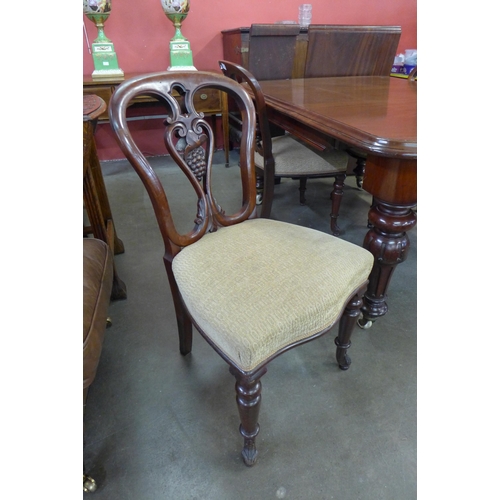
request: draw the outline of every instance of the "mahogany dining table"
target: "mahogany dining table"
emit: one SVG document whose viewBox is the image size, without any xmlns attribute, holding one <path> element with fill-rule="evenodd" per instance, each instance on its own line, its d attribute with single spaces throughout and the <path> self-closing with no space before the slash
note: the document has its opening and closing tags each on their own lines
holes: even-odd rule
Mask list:
<svg viewBox="0 0 500 500">
<path fill-rule="evenodd" d="M 373 203 L 368 212 L 369 229 L 362 245 L 374 255 L 375 261 L 362 307 L 363 318 L 358 322 L 361 327 L 369 327 L 373 322 L 387 313 L 387 290 L 395 268 L 407 258 L 410 243 L 407 233 L 416 225 L 416 215 L 413 209 L 417 203 L 417 81 L 380 76 L 352 76 L 258 81 L 265 97 L 269 120 L 321 150 L 337 141 L 366 154 L 366 164 L 362 188 L 373 196 Z"/>
</svg>

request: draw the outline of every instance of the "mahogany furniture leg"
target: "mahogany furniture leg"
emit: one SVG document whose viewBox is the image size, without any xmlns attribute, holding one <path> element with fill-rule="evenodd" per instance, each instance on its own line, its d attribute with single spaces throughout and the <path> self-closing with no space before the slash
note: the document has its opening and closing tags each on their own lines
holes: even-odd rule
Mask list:
<svg viewBox="0 0 500 500">
<path fill-rule="evenodd" d="M 341 232 L 337 224 L 341 201 L 342 200 L 344 183 L 346 178 L 346 173 L 342 173 L 335 176 L 335 180 L 333 186 L 333 190 L 331 193 L 332 208 L 330 216 L 331 218 L 330 223 L 331 231 L 334 236 L 339 236 Z"/>
<path fill-rule="evenodd" d="M 100 203 L 93 170 L 90 162 L 86 161 L 84 157 L 83 194 L 83 198 L 87 213 L 88 218 L 92 227 L 93 237 L 100 239 L 108 244 L 114 254 L 115 233 L 112 219 L 106 221 L 102 211 L 102 207 Z M 126 286 L 119 276 L 116 270 L 116 265 L 113 261 L 113 282 L 111 296 L 111 300 L 121 300 L 127 298 L 127 293 Z"/>
<path fill-rule="evenodd" d="M 336 354 L 336 358 L 341 370 L 347 370 L 351 364 L 351 360 L 347 353 L 347 349 L 352 345 L 350 340 L 356 321 L 360 314 L 360 309 L 363 303 L 361 296 L 361 294 L 356 294 L 346 307 L 339 323 L 339 334 L 335 339 L 335 343 L 337 347 Z"/>
<path fill-rule="evenodd" d="M 181 355 L 188 355 L 192 350 L 192 322 L 185 308 L 174 276 L 172 270 L 172 266 L 168 258 L 164 257 L 164 262 L 169 282 L 175 309 L 178 330 L 179 342 L 179 347 Z"/>
<path fill-rule="evenodd" d="M 359 156 L 356 155 L 356 166 L 353 170 L 354 173 L 356 178 L 356 183 L 359 188 L 363 188 L 364 173 L 365 173 L 366 158 Z M 350 151 L 348 150 L 349 153 L 355 155 Z"/>
<path fill-rule="evenodd" d="M 92 140 L 90 143 L 90 167 L 92 171 L 92 174 L 98 199 L 102 212 L 103 217 L 105 222 L 112 221 L 113 219 L 109 202 L 101 168 L 97 153 L 95 142 Z M 114 240 L 113 248 L 114 250 L 114 255 L 116 255 L 124 253 L 124 245 L 121 239 L 117 235 L 113 223 L 113 232 L 112 236 Z"/>
<path fill-rule="evenodd" d="M 228 101 L 227 94 L 221 91 L 222 116 L 222 120 L 223 140 L 225 156 L 225 163 L 226 167 L 229 167 L 229 151 L 230 147 L 229 128 L 229 120 Z"/>
<path fill-rule="evenodd" d="M 300 178 L 299 179 L 299 201 L 300 205 L 304 205 L 306 204 L 305 195 L 307 179 L 307 177 L 302 177 Z"/>
<path fill-rule="evenodd" d="M 371 227 L 365 237 L 363 246 L 373 254 L 375 258 L 374 266 L 370 275 L 367 291 L 364 296 L 364 303 L 361 309 L 363 318 L 358 321 L 359 326 L 366 328 L 370 327 L 372 322 L 386 314 L 388 310 L 386 299 L 386 293 L 392 276 L 397 266 L 406 260 L 410 244 L 407 232 L 411 230 L 416 223 L 416 215 L 412 209 L 417 203 L 417 160 L 411 160 L 386 158 L 369 155 L 367 160 L 363 188 L 374 196 L 374 200 L 368 216 Z"/>
<path fill-rule="evenodd" d="M 245 375 L 231 366 L 230 371 L 236 378 L 236 382 L 235 386 L 236 392 L 236 399 L 241 422 L 239 430 L 244 439 L 244 446 L 242 451 L 242 455 L 244 462 L 247 466 L 253 466 L 256 462 L 258 453 L 256 448 L 255 441 L 260 429 L 258 419 L 261 401 L 261 386 L 260 379 L 267 371 L 267 367 L 265 366 L 252 375 Z"/>
<path fill-rule="evenodd" d="M 84 204 L 91 227 L 90 231 L 96 239 L 100 239 L 108 244 L 113 254 L 124 253 L 123 242 L 117 237 L 108 200 L 94 138 L 94 133 L 97 119 L 106 109 L 105 102 L 99 97 L 95 95 L 83 95 L 83 196 Z M 126 299 L 127 295 L 125 283 L 118 276 L 114 262 L 113 265 L 113 282 L 111 296 L 112 300 Z"/>
</svg>

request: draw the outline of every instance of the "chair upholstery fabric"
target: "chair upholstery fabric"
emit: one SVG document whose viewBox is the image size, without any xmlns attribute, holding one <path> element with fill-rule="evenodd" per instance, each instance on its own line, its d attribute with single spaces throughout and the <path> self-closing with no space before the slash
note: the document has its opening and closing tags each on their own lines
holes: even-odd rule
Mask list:
<svg viewBox="0 0 500 500">
<path fill-rule="evenodd" d="M 312 177 L 335 177 L 331 196 L 332 206 L 330 216 L 330 224 L 333 235 L 340 235 L 340 230 L 337 223 L 349 159 L 349 154 L 332 146 L 322 152 L 310 146 L 302 140 L 287 133 L 272 137 L 265 98 L 259 83 L 254 75 L 241 66 L 225 60 L 220 60 L 219 65 L 224 75 L 232 79 L 243 83 L 248 86 L 253 96 L 258 122 L 258 129 L 254 160 L 257 171 L 258 199 L 261 204 L 260 217 L 270 218 L 274 193 L 274 185 L 277 178 L 290 177 L 299 179 L 299 201 L 303 206 L 306 202 L 305 195 L 307 178 Z"/>
<path fill-rule="evenodd" d="M 344 151 L 336 150 L 331 150 L 325 153 L 314 151 L 304 143 L 287 134 L 285 135 L 272 138 L 272 150 L 275 161 L 275 175 L 278 177 L 284 177 L 298 175 L 303 176 L 306 171 L 308 176 L 320 175 L 330 176 L 335 172 L 345 172 L 349 157 Z M 264 157 L 258 152 L 256 152 L 255 159 L 255 166 L 263 170 L 264 168 Z"/>
<path fill-rule="evenodd" d="M 107 314 L 111 293 L 113 278 L 113 258 L 109 246 L 101 240 L 92 238 L 84 238 L 83 243 L 83 389 L 89 387 L 95 377 L 101 353 L 104 334 L 106 327 Z"/>
<path fill-rule="evenodd" d="M 285 347 L 323 331 L 336 322 L 352 292 L 366 281 L 373 265 L 373 255 L 362 248 L 315 230 L 268 219 L 254 219 L 206 235 L 199 242 L 184 249 L 173 260 L 173 271 L 183 299 L 194 320 L 223 353 L 244 372 L 250 371 Z"/>
</svg>

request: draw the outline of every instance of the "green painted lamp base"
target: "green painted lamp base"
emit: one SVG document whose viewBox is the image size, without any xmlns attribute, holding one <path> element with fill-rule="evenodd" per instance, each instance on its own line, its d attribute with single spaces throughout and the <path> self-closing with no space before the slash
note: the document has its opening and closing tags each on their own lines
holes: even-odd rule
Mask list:
<svg viewBox="0 0 500 500">
<path fill-rule="evenodd" d="M 112 78 L 117 79 L 124 79 L 124 72 L 119 68 L 116 54 L 112 43 L 92 43 L 92 52 L 94 64 L 94 70 L 92 74 L 92 79 L 95 80 Z"/>
<path fill-rule="evenodd" d="M 166 69 L 169 71 L 177 71 L 192 70 L 197 71 L 193 64 L 193 59 L 192 52 L 190 48 L 190 43 L 186 40 L 170 40 L 170 57 L 171 65 Z"/>
</svg>

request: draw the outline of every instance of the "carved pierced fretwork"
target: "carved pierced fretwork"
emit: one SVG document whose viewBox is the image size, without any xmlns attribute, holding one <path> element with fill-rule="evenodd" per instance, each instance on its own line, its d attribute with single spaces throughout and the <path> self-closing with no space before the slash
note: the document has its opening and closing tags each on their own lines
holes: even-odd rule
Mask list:
<svg viewBox="0 0 500 500">
<path fill-rule="evenodd" d="M 175 148 L 182 157 L 186 164 L 199 182 L 201 182 L 205 176 L 207 171 L 207 153 L 204 147 L 208 141 L 208 136 L 204 133 L 198 134 L 192 130 L 187 130 L 185 137 L 180 137 L 176 144 Z M 200 127 L 200 121 L 196 124 Z"/>
</svg>

